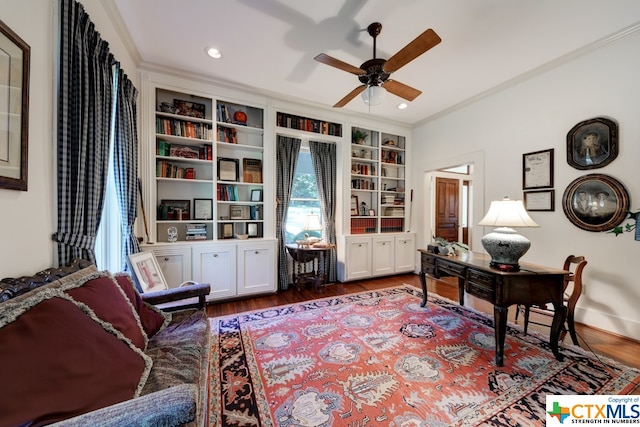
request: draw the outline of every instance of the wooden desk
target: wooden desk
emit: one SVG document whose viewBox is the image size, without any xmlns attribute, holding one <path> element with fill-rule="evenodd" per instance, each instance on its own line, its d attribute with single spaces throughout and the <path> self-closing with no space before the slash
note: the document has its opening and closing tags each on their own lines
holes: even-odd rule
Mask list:
<svg viewBox="0 0 640 427">
<path fill-rule="evenodd" d="M 286 244 L 287 250 L 293 259 L 293 283 L 298 287 L 304 284 L 310 283 L 317 287 L 318 289 L 325 285 L 328 279 L 327 264 L 327 260 L 331 247 L 324 248 L 308 247 L 300 247 L 296 244 Z"/>
<path fill-rule="evenodd" d="M 497 366 L 503 366 L 504 346 L 509 305 L 517 304 L 534 305 L 552 303 L 555 311 L 550 334 L 550 345 L 554 355 L 559 360 L 563 359 L 558 346 L 559 336 L 566 317 L 566 308 L 563 303 L 563 292 L 564 278 L 568 271 L 520 262 L 520 272 L 504 272 L 490 267 L 490 257 L 483 254 L 470 252 L 459 256 L 447 256 L 431 253 L 419 248 L 421 255 L 420 279 L 424 297 L 421 305 L 425 306 L 427 302 L 426 274 L 436 278 L 443 276 L 453 276 L 458 278 L 460 305 L 464 305 L 464 292 L 494 304 L 494 314 L 496 353 L 495 361 Z"/>
</svg>

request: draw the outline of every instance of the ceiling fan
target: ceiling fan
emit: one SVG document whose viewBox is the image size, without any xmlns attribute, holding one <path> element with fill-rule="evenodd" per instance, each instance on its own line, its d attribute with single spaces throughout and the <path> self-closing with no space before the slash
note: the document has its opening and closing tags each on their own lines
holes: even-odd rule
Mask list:
<svg viewBox="0 0 640 427">
<path fill-rule="evenodd" d="M 317 61 L 356 75 L 362 84 L 353 90 L 333 106 L 338 108 L 342 107 L 368 88 L 382 87 L 388 91 L 404 99 L 411 101 L 421 94 L 421 91 L 389 78 L 391 74 L 441 42 L 440 38 L 432 29 L 428 29 L 387 60 L 380 58 L 376 58 L 376 39 L 382 28 L 382 23 L 374 22 L 368 26 L 367 31 L 373 39 L 373 58 L 366 61 L 358 67 L 353 66 L 323 53 L 313 58 Z"/>
</svg>

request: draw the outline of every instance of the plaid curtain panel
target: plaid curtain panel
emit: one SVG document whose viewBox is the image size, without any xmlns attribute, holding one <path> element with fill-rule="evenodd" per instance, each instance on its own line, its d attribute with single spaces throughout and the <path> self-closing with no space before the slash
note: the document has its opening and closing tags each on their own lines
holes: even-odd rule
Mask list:
<svg viewBox="0 0 640 427">
<path fill-rule="evenodd" d="M 287 210 L 289 205 L 296 166 L 301 143 L 300 139 L 287 137 L 278 135 L 276 142 L 276 199 L 277 203 L 276 210 L 276 236 L 278 240 L 278 290 L 284 290 L 288 289 L 289 283 L 287 264 L 287 255 L 285 243 L 285 225 Z"/>
<path fill-rule="evenodd" d="M 318 190 L 324 227 L 325 236 L 328 243 L 336 245 L 335 221 L 336 187 L 336 145 L 332 143 L 326 143 L 314 141 L 309 141 L 310 152 L 312 163 L 316 177 L 316 182 Z M 328 271 L 328 282 L 335 282 L 336 278 L 336 271 L 337 259 L 335 251 L 330 251 L 330 256 L 325 261 L 327 265 L 324 271 Z"/>
</svg>

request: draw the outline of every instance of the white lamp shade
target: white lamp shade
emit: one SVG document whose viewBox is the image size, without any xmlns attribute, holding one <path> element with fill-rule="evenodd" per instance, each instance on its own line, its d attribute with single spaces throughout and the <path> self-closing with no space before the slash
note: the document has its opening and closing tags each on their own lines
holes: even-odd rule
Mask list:
<svg viewBox="0 0 640 427">
<path fill-rule="evenodd" d="M 376 85 L 370 85 L 362 92 L 361 96 L 363 100 L 366 105 L 373 106 L 381 104 L 384 102 L 386 91 L 383 87 Z"/>
<path fill-rule="evenodd" d="M 322 224 L 321 226 L 319 215 L 315 214 L 309 214 L 306 219 L 304 227 L 304 230 L 307 231 L 322 230 Z"/>
<path fill-rule="evenodd" d="M 502 200 L 498 201 L 492 201 L 489 210 L 483 219 L 477 225 L 500 227 L 540 227 L 528 214 L 521 200 L 511 200 L 506 197 Z"/>
</svg>

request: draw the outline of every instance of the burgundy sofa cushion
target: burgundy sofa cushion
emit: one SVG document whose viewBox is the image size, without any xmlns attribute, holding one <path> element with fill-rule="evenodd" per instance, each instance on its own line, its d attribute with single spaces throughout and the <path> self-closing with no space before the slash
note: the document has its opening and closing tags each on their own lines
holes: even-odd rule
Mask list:
<svg viewBox="0 0 640 427">
<path fill-rule="evenodd" d="M 129 341 L 118 337 L 118 332 L 110 325 L 99 320 L 91 313 L 60 290 L 49 289 L 29 298 L 22 298 L 14 302 L 7 302 L 0 305 L 0 364 L 3 368 L 2 395 L 0 402 L 0 425 L 44 425 L 137 397 L 142 389 L 151 369 L 151 360 Z"/>
<path fill-rule="evenodd" d="M 160 331 L 165 324 L 166 320 L 164 315 L 160 311 L 153 308 L 144 302 L 137 291 L 131 277 L 125 274 L 116 274 L 115 279 L 129 299 L 140 319 L 143 328 L 146 333 L 148 338 L 150 338 Z"/>
<path fill-rule="evenodd" d="M 135 346 L 144 351 L 147 344 L 147 339 L 134 308 L 111 275 L 105 272 L 101 272 L 87 277 L 73 284 L 71 289 L 64 285 L 65 290 L 74 300 L 86 304 L 102 320 L 112 325 L 131 341 Z"/>
</svg>

